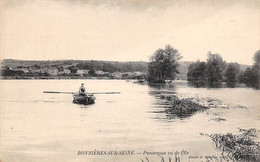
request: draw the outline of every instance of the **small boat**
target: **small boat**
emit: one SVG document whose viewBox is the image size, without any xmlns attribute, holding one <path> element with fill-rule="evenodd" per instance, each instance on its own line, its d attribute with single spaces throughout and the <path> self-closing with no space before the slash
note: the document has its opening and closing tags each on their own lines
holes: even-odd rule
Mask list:
<svg viewBox="0 0 260 162">
<path fill-rule="evenodd" d="M 86 104 L 86 105 L 95 103 L 95 102 L 96 96 L 95 98 L 94 94 L 120 94 L 120 92 L 99 92 L 89 93 L 85 93 L 81 94 L 76 92 L 65 92 L 49 91 L 43 91 L 43 93 L 47 93 L 60 94 L 72 94 L 74 99 L 73 100 L 74 103 L 82 104 Z"/>
<path fill-rule="evenodd" d="M 74 98 L 73 102 L 75 103 L 84 104 L 93 104 L 95 102 L 96 96 L 95 98 L 94 94 L 80 94 L 76 93 L 78 94 L 73 94 L 73 98 Z"/>
</svg>

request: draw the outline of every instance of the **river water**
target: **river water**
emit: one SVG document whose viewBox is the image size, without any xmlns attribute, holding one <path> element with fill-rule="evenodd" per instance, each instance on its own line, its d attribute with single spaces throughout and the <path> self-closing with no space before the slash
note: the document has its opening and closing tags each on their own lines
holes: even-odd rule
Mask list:
<svg viewBox="0 0 260 162">
<path fill-rule="evenodd" d="M 186 82 L 177 81 L 165 86 L 151 86 L 144 84 L 139 84 L 122 80 L 2 80 L 0 85 L 1 93 L 0 100 L 1 112 L 1 134 L 0 138 L 1 156 L 3 162 L 26 161 L 32 162 L 39 161 L 45 162 L 82 161 L 148 161 L 161 161 L 161 156 L 166 159 L 175 157 L 172 155 L 148 155 L 143 152 L 179 152 L 183 151 L 187 154 L 181 157 L 183 161 L 201 161 L 197 159 L 189 159 L 188 156 L 204 156 L 208 155 L 220 156 L 220 151 L 216 149 L 214 144 L 209 137 L 202 136 L 201 133 L 239 133 L 238 128 L 248 129 L 253 128 L 260 129 L 259 123 L 260 117 L 260 103 L 259 101 L 260 91 L 247 88 L 227 88 L 217 89 L 197 88 L 189 87 Z M 157 96 L 164 93 L 173 94 L 181 98 L 193 97 L 196 98 L 212 98 L 217 99 L 226 104 L 239 105 L 245 106 L 248 108 L 212 108 L 185 118 L 172 117 L 164 113 L 166 101 Z M 78 90 L 80 83 L 84 83 L 88 92 L 107 92 L 116 91 L 122 93 L 109 95 L 102 94 L 96 95 L 96 103 L 87 106 L 72 103 L 72 95 L 68 94 L 49 94 L 41 93 L 45 90 L 54 91 L 70 91 L 74 92 Z M 78 151 L 134 151 L 134 155 L 81 155 Z M 216 118 L 221 118 L 226 119 L 223 121 L 217 121 Z"/>
</svg>

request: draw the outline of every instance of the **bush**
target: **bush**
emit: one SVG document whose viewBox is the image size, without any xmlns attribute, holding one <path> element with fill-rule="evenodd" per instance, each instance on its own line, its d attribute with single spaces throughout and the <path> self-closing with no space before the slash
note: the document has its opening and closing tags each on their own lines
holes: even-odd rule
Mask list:
<svg viewBox="0 0 260 162">
<path fill-rule="evenodd" d="M 167 114 L 176 115 L 178 117 L 185 117 L 190 116 L 195 113 L 199 111 L 202 111 L 209 108 L 200 105 L 194 102 L 189 99 L 178 99 L 177 97 L 169 96 L 165 96 L 161 98 L 164 98 L 170 101 L 170 107 L 165 111 Z"/>
<path fill-rule="evenodd" d="M 232 133 L 222 134 L 214 134 L 210 135 L 210 136 L 215 143 L 217 149 L 222 150 L 222 155 L 227 154 L 227 156 L 233 160 L 244 161 L 258 161 L 260 156 L 260 146 L 259 142 L 254 142 L 254 137 L 257 137 L 259 131 L 255 129 L 243 130 L 245 129 L 240 129 L 240 131 L 244 133 L 237 135 L 233 135 Z"/>
</svg>

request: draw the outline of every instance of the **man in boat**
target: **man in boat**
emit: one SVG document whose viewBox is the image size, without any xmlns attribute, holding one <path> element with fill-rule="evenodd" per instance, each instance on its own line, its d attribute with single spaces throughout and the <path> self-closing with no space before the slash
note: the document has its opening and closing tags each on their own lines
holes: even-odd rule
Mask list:
<svg viewBox="0 0 260 162">
<path fill-rule="evenodd" d="M 79 94 L 82 95 L 86 95 L 85 90 L 84 83 L 81 83 L 81 87 L 79 89 Z"/>
</svg>

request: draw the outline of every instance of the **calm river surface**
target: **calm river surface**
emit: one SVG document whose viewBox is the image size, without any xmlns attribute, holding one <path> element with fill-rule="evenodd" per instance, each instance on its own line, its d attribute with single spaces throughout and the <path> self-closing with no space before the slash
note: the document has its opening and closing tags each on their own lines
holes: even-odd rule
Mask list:
<svg viewBox="0 0 260 162">
<path fill-rule="evenodd" d="M 1 132 L 0 137 L 1 157 L 4 162 L 27 161 L 32 162 L 43 161 L 41 162 L 86 161 L 140 161 L 146 157 L 153 161 L 160 161 L 159 156 L 137 154 L 145 151 L 156 152 L 172 152 L 186 150 L 191 156 L 220 155 L 220 151 L 216 150 L 214 145 L 209 137 L 201 136 L 200 133 L 225 133 L 230 132 L 235 133 L 239 132 L 237 128 L 255 128 L 260 129 L 260 109 L 260 91 L 247 88 L 237 88 L 233 89 L 229 88 L 218 89 L 196 88 L 189 87 L 186 82 L 174 82 L 170 85 L 161 87 L 144 85 L 122 80 L 1 80 L 0 84 L 1 94 L 0 98 Z M 243 105 L 249 109 L 233 108 L 228 109 L 218 108 L 213 108 L 184 119 L 168 117 L 163 111 L 165 108 L 164 101 L 158 97 L 158 93 L 173 93 L 180 97 L 198 97 L 213 98 L 221 100 L 224 104 Z M 78 90 L 80 83 L 84 83 L 88 92 L 103 92 L 118 91 L 122 94 L 105 95 L 101 94 L 96 96 L 96 103 L 88 106 L 76 104 L 72 103 L 72 95 L 68 94 L 47 94 L 41 93 L 45 90 L 56 91 L 70 91 L 74 92 Z M 78 155 L 78 151 L 95 151 L 95 149 L 99 151 L 129 151 L 133 150 L 135 155 L 112 156 L 110 155 Z M 213 118 L 222 118 L 227 120 L 218 122 Z"/>
</svg>

